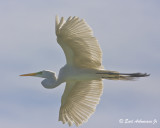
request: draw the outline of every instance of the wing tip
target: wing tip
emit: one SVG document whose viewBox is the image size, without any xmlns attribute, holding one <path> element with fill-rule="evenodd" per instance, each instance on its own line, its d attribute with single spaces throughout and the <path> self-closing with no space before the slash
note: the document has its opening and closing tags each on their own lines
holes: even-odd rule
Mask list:
<svg viewBox="0 0 160 128">
<path fill-rule="evenodd" d="M 55 28 L 56 34 L 57 36 L 60 32 L 61 27 L 62 27 L 65 22 L 64 17 L 61 17 L 59 21 L 59 19 L 58 15 L 56 15 L 55 22 Z"/>
<path fill-rule="evenodd" d="M 59 21 L 59 17 L 60 16 L 56 15 L 55 20 L 55 31 L 57 35 Z"/>
</svg>

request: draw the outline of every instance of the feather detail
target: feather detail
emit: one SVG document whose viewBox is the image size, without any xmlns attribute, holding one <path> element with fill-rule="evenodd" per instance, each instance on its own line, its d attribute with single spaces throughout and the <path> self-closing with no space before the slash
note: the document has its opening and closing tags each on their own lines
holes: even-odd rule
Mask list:
<svg viewBox="0 0 160 128">
<path fill-rule="evenodd" d="M 64 93 L 63 94 L 61 102 L 61 106 L 59 114 L 59 121 L 61 121 L 64 123 L 68 123 L 70 127 L 73 123 L 74 124 L 77 126 L 78 126 L 82 124 L 87 121 L 88 121 L 89 117 L 93 114 L 96 108 L 96 106 L 99 102 L 103 89 L 102 80 L 92 80 L 90 81 L 83 81 L 71 82 L 67 82 Z"/>
<path fill-rule="evenodd" d="M 56 17 L 56 29 L 57 41 L 60 45 L 65 53 L 67 64 L 69 64 L 76 67 L 86 68 L 103 69 L 102 62 L 102 53 L 99 45 L 97 40 L 96 39 L 93 35 L 92 29 L 89 26 L 82 18 L 82 20 L 77 17 L 69 17 L 65 23 L 63 16 L 60 21 L 60 23 L 58 17 Z"/>
</svg>

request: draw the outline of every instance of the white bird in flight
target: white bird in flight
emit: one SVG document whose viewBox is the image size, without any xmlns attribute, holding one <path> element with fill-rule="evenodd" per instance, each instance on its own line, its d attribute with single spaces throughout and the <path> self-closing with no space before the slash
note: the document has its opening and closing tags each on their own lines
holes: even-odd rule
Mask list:
<svg viewBox="0 0 160 128">
<path fill-rule="evenodd" d="M 65 90 L 62 96 L 60 109 L 59 114 L 59 121 L 62 121 L 64 123 L 68 123 L 70 127 L 74 123 L 77 127 L 85 122 L 87 122 L 90 117 L 94 112 L 102 94 L 103 90 L 103 86 L 102 79 L 119 80 L 132 80 L 137 77 L 142 77 L 149 76 L 149 74 L 144 73 L 121 73 L 114 71 L 105 70 L 102 64 L 102 52 L 97 40 L 93 35 L 92 29 L 90 27 L 84 20 L 77 17 L 69 17 L 66 22 L 63 17 L 59 20 L 58 16 L 56 17 L 55 29 L 57 37 L 57 41 L 62 48 L 65 54 L 66 58 L 66 64 L 60 69 L 58 77 L 56 77 L 55 73 L 51 71 L 45 70 L 39 72 L 20 75 L 21 76 L 33 76 L 45 78 L 41 83 L 44 87 L 50 89 L 54 88 L 58 86 L 62 83 L 66 82 Z"/>
</svg>

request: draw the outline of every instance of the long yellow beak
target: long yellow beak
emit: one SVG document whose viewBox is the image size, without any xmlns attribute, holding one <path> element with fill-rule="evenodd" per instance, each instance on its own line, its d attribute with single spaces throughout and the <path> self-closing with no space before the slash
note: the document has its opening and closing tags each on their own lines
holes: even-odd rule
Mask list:
<svg viewBox="0 0 160 128">
<path fill-rule="evenodd" d="M 38 74 L 36 73 L 30 73 L 28 74 L 23 74 L 19 76 L 36 76 Z"/>
</svg>

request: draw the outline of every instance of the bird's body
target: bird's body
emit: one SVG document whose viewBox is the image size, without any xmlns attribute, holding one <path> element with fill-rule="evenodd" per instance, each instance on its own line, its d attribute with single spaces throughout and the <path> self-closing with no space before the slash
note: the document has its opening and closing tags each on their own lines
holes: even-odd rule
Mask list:
<svg viewBox="0 0 160 128">
<path fill-rule="evenodd" d="M 61 68 L 59 73 L 58 78 L 64 79 L 63 80 L 63 82 L 72 81 L 88 80 L 101 79 L 99 75 L 95 73 L 99 71 L 94 69 L 89 69 L 74 67 L 69 65 L 65 65 L 65 66 Z"/>
<path fill-rule="evenodd" d="M 105 70 L 102 64 L 102 53 L 98 42 L 94 36 L 91 29 L 85 21 L 81 20 L 77 17 L 69 17 L 65 22 L 63 16 L 60 21 L 56 16 L 56 29 L 57 41 L 62 48 L 65 54 L 66 58 L 66 65 L 60 69 L 58 77 L 56 77 L 55 73 L 51 71 L 44 70 L 40 72 L 21 75 L 22 76 L 34 76 L 46 78 L 42 81 L 42 85 L 46 88 L 50 89 L 56 87 L 62 83 L 66 82 L 65 90 L 62 96 L 60 112 L 59 113 L 59 120 L 65 123 L 67 122 L 70 126 L 74 123 L 77 127 L 82 124 L 88 120 L 90 116 L 94 113 L 96 106 L 99 102 L 103 89 L 102 79 L 119 80 L 132 80 L 137 77 L 143 77 L 148 76 L 148 74 L 136 73 L 132 73 L 128 74 Z"/>
</svg>

